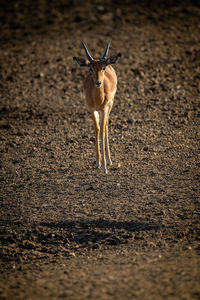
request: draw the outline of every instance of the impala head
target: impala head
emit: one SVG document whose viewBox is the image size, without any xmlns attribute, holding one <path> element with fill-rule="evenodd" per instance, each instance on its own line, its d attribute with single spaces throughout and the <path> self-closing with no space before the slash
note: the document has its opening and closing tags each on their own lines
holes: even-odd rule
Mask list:
<svg viewBox="0 0 200 300">
<path fill-rule="evenodd" d="M 82 42 L 87 58 L 87 60 L 83 58 L 75 57 L 73 57 L 74 60 L 79 66 L 84 67 L 89 67 L 90 70 L 92 74 L 94 83 L 95 83 L 96 87 L 100 88 L 103 82 L 104 78 L 104 72 L 107 66 L 111 64 L 113 64 L 121 57 L 121 53 L 119 53 L 115 55 L 113 55 L 107 58 L 108 53 L 110 44 L 110 40 L 107 45 L 104 53 L 100 60 L 94 60 L 90 54 L 85 44 Z"/>
</svg>

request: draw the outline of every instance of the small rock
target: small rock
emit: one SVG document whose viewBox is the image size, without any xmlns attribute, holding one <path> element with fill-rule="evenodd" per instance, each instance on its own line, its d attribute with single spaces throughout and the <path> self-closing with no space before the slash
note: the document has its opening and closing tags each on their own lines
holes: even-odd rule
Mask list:
<svg viewBox="0 0 200 300">
<path fill-rule="evenodd" d="M 105 11 L 105 7 L 101 5 L 99 5 L 98 4 L 97 9 L 99 12 L 104 12 Z"/>
</svg>

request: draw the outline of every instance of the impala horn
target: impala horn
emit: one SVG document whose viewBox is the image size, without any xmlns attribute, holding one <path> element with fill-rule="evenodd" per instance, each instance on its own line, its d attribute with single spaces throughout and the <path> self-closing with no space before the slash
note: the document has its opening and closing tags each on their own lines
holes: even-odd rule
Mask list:
<svg viewBox="0 0 200 300">
<path fill-rule="evenodd" d="M 111 41 L 112 40 L 110 40 L 107 45 L 105 50 L 104 54 L 101 59 L 103 62 L 105 60 L 108 54 L 109 48 Z"/>
<path fill-rule="evenodd" d="M 82 42 L 86 55 L 88 60 L 91 62 L 93 61 L 93 59 L 88 50 L 85 44 Z"/>
</svg>

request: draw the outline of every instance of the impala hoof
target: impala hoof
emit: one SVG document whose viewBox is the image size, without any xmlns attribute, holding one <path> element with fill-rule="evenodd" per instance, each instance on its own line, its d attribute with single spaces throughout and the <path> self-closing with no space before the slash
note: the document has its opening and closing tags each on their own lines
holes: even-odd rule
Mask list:
<svg viewBox="0 0 200 300">
<path fill-rule="evenodd" d="M 103 168 L 103 173 L 106 174 L 107 174 L 107 168 Z"/>
<path fill-rule="evenodd" d="M 96 163 L 96 167 L 98 170 L 101 166 L 101 163 L 97 162 Z"/>
<path fill-rule="evenodd" d="M 112 161 L 110 160 L 107 161 L 107 166 L 111 166 L 112 165 Z"/>
</svg>

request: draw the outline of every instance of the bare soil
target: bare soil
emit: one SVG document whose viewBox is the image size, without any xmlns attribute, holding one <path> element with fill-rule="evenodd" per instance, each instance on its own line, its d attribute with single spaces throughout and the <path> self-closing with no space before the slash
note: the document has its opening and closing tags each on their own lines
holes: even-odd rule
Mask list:
<svg viewBox="0 0 200 300">
<path fill-rule="evenodd" d="M 200 269 L 199 169 L 200 56 L 200 6 L 199 1 L 85 1 L 3 1 L 0 5 L 0 135 L 1 167 L 0 235 L 0 299 L 68 299 L 72 300 L 99 299 L 125 300 L 130 299 L 200 299 Z M 122 52 L 122 57 L 115 67 L 118 78 L 118 88 L 110 118 L 110 140 L 113 165 L 106 175 L 95 169 L 94 136 L 92 120 L 85 103 L 82 86 L 85 71 L 74 64 L 72 56 L 84 56 L 81 40 L 86 43 L 92 55 L 97 58 L 103 53 L 106 44 L 111 37 L 110 54 Z"/>
</svg>

